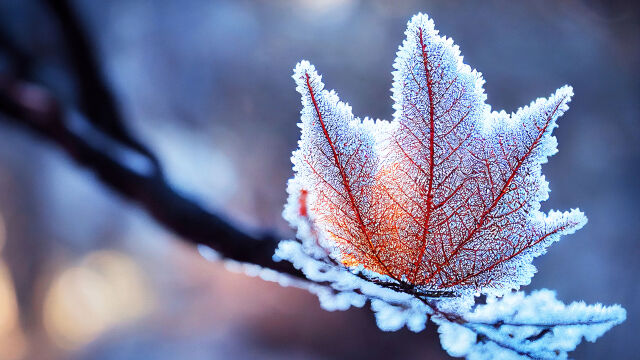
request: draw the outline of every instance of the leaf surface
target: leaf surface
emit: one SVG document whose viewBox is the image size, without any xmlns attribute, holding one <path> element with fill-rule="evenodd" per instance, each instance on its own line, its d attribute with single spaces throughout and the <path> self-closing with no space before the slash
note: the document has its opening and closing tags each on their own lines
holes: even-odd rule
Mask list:
<svg viewBox="0 0 640 360">
<path fill-rule="evenodd" d="M 302 98 L 301 138 L 292 158 L 295 174 L 289 185 L 289 199 L 284 215 L 298 230 L 307 252 L 320 256 L 324 253 L 332 262 L 350 269 L 364 268 L 372 278 L 423 291 L 446 291 L 459 294 L 481 291 L 498 295 L 527 283 L 535 271 L 531 261 L 562 235 L 571 233 L 586 223 L 586 217 L 579 211 L 541 213 L 540 202 L 548 198 L 548 185 L 541 173 L 541 164 L 556 152 L 556 139 L 551 135 L 557 120 L 568 108 L 573 89 L 565 85 L 546 99 L 539 99 L 511 114 L 492 112 L 486 102 L 481 74 L 464 64 L 458 48 L 451 39 L 440 36 L 429 17 L 419 14 L 410 21 L 394 65 L 392 96 L 395 104 L 392 122 L 356 119 L 348 105 L 340 101 L 334 92 L 326 90 L 314 67 L 305 61 L 298 64 L 293 75 Z"/>
</svg>

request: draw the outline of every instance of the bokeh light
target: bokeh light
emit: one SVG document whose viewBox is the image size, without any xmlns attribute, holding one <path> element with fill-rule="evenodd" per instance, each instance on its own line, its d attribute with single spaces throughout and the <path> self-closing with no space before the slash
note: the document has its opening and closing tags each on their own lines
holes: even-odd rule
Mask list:
<svg viewBox="0 0 640 360">
<path fill-rule="evenodd" d="M 152 310 L 154 306 L 149 288 L 140 268 L 126 255 L 113 251 L 98 251 L 88 255 L 78 265 L 67 268 L 54 279 L 45 297 L 44 310 L 44 324 L 47 332 L 55 344 L 64 349 L 73 349 L 78 348 L 90 342 L 106 331 L 140 317 Z"/>
</svg>

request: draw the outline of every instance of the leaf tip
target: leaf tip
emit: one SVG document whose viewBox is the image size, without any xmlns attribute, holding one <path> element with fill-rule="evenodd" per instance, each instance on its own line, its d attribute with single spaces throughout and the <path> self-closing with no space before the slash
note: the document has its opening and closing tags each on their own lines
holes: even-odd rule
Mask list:
<svg viewBox="0 0 640 360">
<path fill-rule="evenodd" d="M 436 31 L 434 23 L 432 19 L 426 14 L 422 13 L 418 13 L 411 18 L 407 24 L 407 33 L 414 33 L 415 29 L 420 28 L 426 31 Z"/>
<path fill-rule="evenodd" d="M 320 91 L 323 89 L 322 78 L 318 73 L 314 65 L 312 65 L 308 60 L 302 60 L 296 64 L 292 77 L 296 83 L 298 92 L 304 95 L 309 91 L 308 86 L 312 86 L 314 89 L 314 91 Z"/>
</svg>

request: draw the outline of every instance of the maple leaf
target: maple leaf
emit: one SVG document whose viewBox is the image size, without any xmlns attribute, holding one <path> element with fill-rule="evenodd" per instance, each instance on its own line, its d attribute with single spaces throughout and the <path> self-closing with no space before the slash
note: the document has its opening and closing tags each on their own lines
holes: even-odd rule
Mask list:
<svg viewBox="0 0 640 360">
<path fill-rule="evenodd" d="M 583 338 L 592 341 L 626 319 L 626 311 L 618 305 L 608 306 L 575 303 L 564 306 L 549 289 L 527 294 L 510 291 L 528 283 L 536 270 L 531 261 L 562 235 L 572 233 L 588 221 L 579 210 L 540 212 L 540 202 L 548 198 L 549 187 L 541 173 L 541 165 L 556 152 L 557 141 L 551 134 L 572 96 L 572 89 L 566 85 L 546 99 L 539 99 L 511 114 L 494 112 L 485 103 L 482 75 L 465 64 L 452 40 L 439 36 L 428 16 L 419 14 L 411 19 L 394 65 L 393 84 L 394 115 L 392 122 L 356 118 L 347 104 L 340 101 L 334 91 L 327 91 L 313 65 L 303 60 L 296 66 L 293 77 L 302 96 L 301 137 L 292 157 L 295 175 L 288 183 L 289 198 L 282 215 L 297 229 L 298 241 L 281 241 L 273 259 L 289 261 L 305 274 L 310 283 L 259 272 L 260 276 L 288 285 L 299 286 L 316 294 L 325 310 L 341 310 L 370 303 L 379 327 L 388 332 L 406 326 L 414 332 L 424 330 L 428 317 L 438 325 L 442 345 L 449 354 L 474 359 L 566 358 Z M 474 305 L 478 293 L 487 293 L 486 304 Z"/>
<path fill-rule="evenodd" d="M 284 216 L 298 229 L 307 253 L 348 269 L 364 269 L 363 276 L 372 281 L 384 281 L 406 291 L 432 295 L 465 296 L 479 291 L 499 295 L 529 282 L 535 270 L 531 261 L 562 235 L 571 233 L 586 224 L 586 217 L 578 210 L 545 213 L 539 212 L 540 202 L 548 198 L 548 185 L 541 173 L 541 164 L 556 152 L 556 140 L 551 134 L 557 119 L 567 110 L 573 89 L 563 86 L 547 99 L 540 99 L 512 114 L 492 112 L 486 103 L 481 74 L 464 64 L 458 48 L 451 39 L 440 36 L 427 15 L 417 15 L 409 23 L 394 66 L 392 91 L 395 111 L 391 122 L 355 118 L 347 104 L 340 101 L 335 92 L 326 90 L 314 67 L 304 60 L 297 65 L 293 77 L 302 96 L 301 138 L 292 157 L 295 174 L 289 185 L 289 199 Z"/>
</svg>

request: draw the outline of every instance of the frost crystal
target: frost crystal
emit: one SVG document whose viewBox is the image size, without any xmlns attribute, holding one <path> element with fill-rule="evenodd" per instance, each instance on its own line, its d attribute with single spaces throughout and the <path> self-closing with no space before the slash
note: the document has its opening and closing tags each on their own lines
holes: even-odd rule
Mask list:
<svg viewBox="0 0 640 360">
<path fill-rule="evenodd" d="M 391 122 L 356 118 L 349 105 L 340 101 L 336 93 L 325 89 L 321 77 L 309 62 L 303 61 L 296 66 L 293 77 L 302 96 L 301 137 L 292 157 L 295 175 L 288 184 L 289 197 L 283 215 L 296 229 L 299 242 L 287 241 L 281 243 L 275 254 L 276 259 L 289 261 L 319 286 L 310 285 L 309 290 L 318 294 L 324 308 L 334 310 L 363 305 L 369 298 L 381 330 L 396 330 L 405 325 L 416 332 L 422 330 L 429 315 L 441 325 L 442 339 L 450 353 L 477 356 L 487 349 L 526 340 L 535 335 L 535 328 L 524 326 L 512 332 L 513 339 L 504 337 L 501 325 L 485 332 L 478 318 L 485 307 L 478 307 L 467 320 L 464 315 L 473 306 L 475 294 L 484 293 L 490 297 L 506 295 L 503 300 L 490 303 L 488 307 L 520 300 L 522 304 L 514 308 L 519 315 L 529 308 L 552 303 L 547 292 L 536 293 L 528 298 L 510 292 L 529 282 L 535 271 L 532 260 L 545 252 L 550 244 L 582 227 L 588 220 L 579 210 L 540 212 L 540 202 L 548 198 L 549 186 L 541 172 L 541 165 L 556 152 L 557 140 L 551 135 L 557 120 L 566 110 L 573 92 L 570 86 L 563 86 L 547 99 L 541 98 L 511 114 L 492 111 L 485 101 L 482 75 L 463 63 L 458 47 L 450 39 L 439 35 L 427 15 L 418 14 L 411 19 L 394 63 L 393 82 L 394 116 Z M 549 323 L 549 330 L 542 335 L 564 336 L 567 344 L 550 347 L 562 353 L 581 339 L 565 332 Z M 611 325 L 588 324 L 592 330 L 581 333 L 589 339 L 592 334 L 606 331 Z M 591 316 L 599 308 L 582 306 L 583 316 Z M 499 336 L 499 341 L 480 341 L 477 337 Z M 559 318 L 567 318 L 576 306 L 570 305 Z"/>
<path fill-rule="evenodd" d="M 465 322 L 456 323 L 439 316 L 432 317 L 433 321 L 440 325 L 439 329 L 442 345 L 451 356 L 464 356 L 470 359 L 518 359 L 525 357 L 540 359 L 566 359 L 568 351 L 573 350 L 581 341 L 583 337 L 592 343 L 607 331 L 626 319 L 626 311 L 618 305 L 605 307 L 600 304 L 587 306 L 582 301 L 566 305 L 556 299 L 553 291 L 543 289 L 526 296 L 522 292 L 507 294 L 501 299 L 490 298 L 486 305 L 481 305 L 464 317 Z"/>
</svg>

